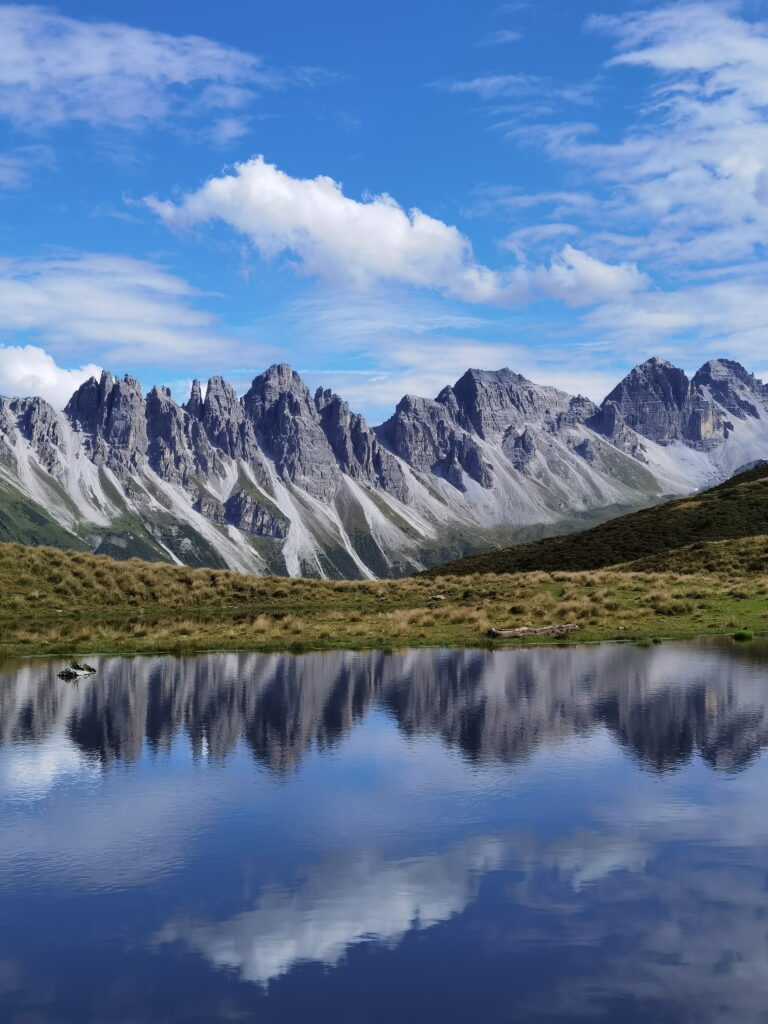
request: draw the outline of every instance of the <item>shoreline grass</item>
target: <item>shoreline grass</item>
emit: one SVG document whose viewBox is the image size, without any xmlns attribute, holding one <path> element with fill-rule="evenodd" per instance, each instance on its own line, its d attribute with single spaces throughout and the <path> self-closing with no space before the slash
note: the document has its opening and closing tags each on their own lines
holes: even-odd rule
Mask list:
<svg viewBox="0 0 768 1024">
<path fill-rule="evenodd" d="M 0 544 L 0 656 L 181 653 L 215 650 L 278 651 L 474 646 L 497 648 L 542 643 L 542 637 L 488 640 L 487 629 L 577 622 L 580 632 L 551 642 L 561 645 L 597 641 L 652 642 L 655 638 L 682 639 L 711 635 L 758 634 L 768 630 L 768 572 L 745 573 L 740 565 L 718 572 L 648 572 L 624 566 L 584 572 L 533 572 L 495 575 L 425 576 L 369 582 L 250 577 L 225 570 L 191 569 L 135 560 L 121 563 L 90 554 Z"/>
</svg>

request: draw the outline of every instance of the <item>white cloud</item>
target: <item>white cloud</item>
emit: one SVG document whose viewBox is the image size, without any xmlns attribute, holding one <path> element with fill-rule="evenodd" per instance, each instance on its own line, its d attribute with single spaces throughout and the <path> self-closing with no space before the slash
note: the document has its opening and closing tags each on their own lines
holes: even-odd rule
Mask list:
<svg viewBox="0 0 768 1024">
<path fill-rule="evenodd" d="M 49 353 L 36 346 L 0 346 L 0 394 L 8 396 L 40 396 L 56 407 L 62 407 L 74 391 L 87 379 L 100 374 L 101 366 L 90 364 L 74 369 L 62 369 Z"/>
<path fill-rule="evenodd" d="M 248 237 L 263 257 L 275 257 L 287 251 L 296 257 L 302 270 L 351 287 L 367 288 L 379 282 L 402 283 L 436 290 L 469 302 L 511 303 L 526 298 L 527 280 L 516 270 L 497 272 L 475 261 L 469 240 L 457 229 L 416 209 L 405 211 L 390 195 L 378 195 L 361 202 L 343 195 L 341 185 L 325 175 L 310 179 L 294 179 L 259 156 L 235 166 L 233 173 L 214 178 L 176 203 L 149 197 L 144 201 L 169 227 L 183 229 L 218 218 Z"/>
<path fill-rule="evenodd" d="M 532 74 L 516 72 L 490 74 L 463 81 L 438 82 L 433 84 L 452 93 L 465 93 L 474 94 L 485 100 L 504 98 L 517 99 L 535 96 L 544 98 L 548 104 L 556 100 L 574 104 L 590 104 L 594 102 L 595 82 L 566 86 L 558 85 L 548 78 Z"/>
<path fill-rule="evenodd" d="M 77 120 L 92 125 L 141 126 L 174 113 L 241 108 L 253 98 L 253 89 L 278 87 L 292 77 L 306 78 L 308 73 L 276 72 L 266 69 L 258 57 L 199 36 L 175 36 L 108 22 L 86 22 L 59 15 L 50 9 L 34 5 L 9 4 L 0 7 L 0 35 L 3 51 L 0 63 L 0 116 L 10 119 L 19 130 L 34 131 Z"/>
<path fill-rule="evenodd" d="M 28 332 L 60 356 L 76 360 L 84 350 L 106 364 L 118 365 L 154 362 L 169 365 L 189 362 L 189 358 L 208 361 L 214 350 L 221 363 L 228 363 L 233 342 L 218 331 L 212 315 L 193 306 L 199 294 L 184 280 L 155 263 L 124 256 L 101 254 L 77 253 L 30 260 L 0 259 L 0 332 Z M 23 347 L 9 350 L 11 363 L 24 351 L 33 375 L 50 373 L 42 359 Z M 24 374 L 24 364 L 18 361 L 19 374 Z"/>
<path fill-rule="evenodd" d="M 525 261 L 528 250 L 542 242 L 547 242 L 552 239 L 566 235 L 577 235 L 581 229 L 575 225 L 567 223 L 546 223 L 544 224 L 535 224 L 520 228 L 512 232 L 499 243 L 501 247 L 514 253 L 521 262 Z"/>
<path fill-rule="evenodd" d="M 54 161 L 53 151 L 46 145 L 33 145 L 31 146 L 21 146 L 0 154 L 0 187 L 14 189 L 24 186 L 27 182 L 31 172 L 40 166 L 50 166 Z"/>
<path fill-rule="evenodd" d="M 506 852 L 503 843 L 493 838 L 473 840 L 446 853 L 400 862 L 386 862 L 371 854 L 360 855 L 348 863 L 324 865 L 312 870 L 304 885 L 297 888 L 272 887 L 261 894 L 256 908 L 219 923 L 201 923 L 183 920 L 169 922 L 155 938 L 159 943 L 182 941 L 208 958 L 213 965 L 237 970 L 244 980 L 263 985 L 287 973 L 294 966 L 309 960 L 336 967 L 351 946 L 373 939 L 394 948 L 409 931 L 430 928 L 463 911 L 474 898 L 482 875 L 499 866 Z"/>
<path fill-rule="evenodd" d="M 488 46 L 502 45 L 518 41 L 522 35 L 519 31 L 504 29 L 489 32 L 481 41 L 479 45 Z"/>
<path fill-rule="evenodd" d="M 753 256 L 763 246 L 768 226 L 765 183 L 768 179 L 768 26 L 740 19 L 734 4 L 694 2 L 624 15 L 593 17 L 588 26 L 616 36 L 618 51 L 608 65 L 642 67 L 656 74 L 656 81 L 638 124 L 629 128 L 617 144 L 586 139 L 587 125 L 539 125 L 525 130 L 528 139 L 542 141 L 552 155 L 585 167 L 613 191 L 600 205 L 601 225 L 623 223 L 625 233 L 613 235 L 614 246 L 622 245 L 630 254 L 655 258 L 660 265 L 700 263 L 720 264 Z"/>
<path fill-rule="evenodd" d="M 218 145 L 224 145 L 247 134 L 250 130 L 250 125 L 247 118 L 239 117 L 226 117 L 217 119 L 210 128 L 209 135 L 212 141 Z"/>
<path fill-rule="evenodd" d="M 651 291 L 629 297 L 623 301 L 608 302 L 587 314 L 582 322 L 588 330 L 609 336 L 616 345 L 634 352 L 639 344 L 656 348 L 662 343 L 683 349 L 693 340 L 697 342 L 699 355 L 717 356 L 726 352 L 752 366 L 764 359 L 768 332 L 768 295 L 763 276 L 750 279 L 737 279 L 709 282 L 665 292 Z"/>
<path fill-rule="evenodd" d="M 647 276 L 640 272 L 635 264 L 623 263 L 616 265 L 608 264 L 566 243 L 560 253 L 553 257 L 548 267 L 537 268 L 534 277 L 539 288 L 548 297 L 564 301 L 571 306 L 585 306 L 608 300 L 621 299 L 645 289 L 649 283 Z"/>
</svg>

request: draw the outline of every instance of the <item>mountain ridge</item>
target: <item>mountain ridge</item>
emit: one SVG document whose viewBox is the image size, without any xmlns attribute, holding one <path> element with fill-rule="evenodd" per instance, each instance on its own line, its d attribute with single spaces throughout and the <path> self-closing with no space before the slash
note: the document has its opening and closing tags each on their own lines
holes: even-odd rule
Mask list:
<svg viewBox="0 0 768 1024">
<path fill-rule="evenodd" d="M 698 561 L 703 571 L 715 571 L 708 546 L 768 535 L 768 461 L 763 463 L 705 491 L 613 519 L 577 535 L 565 535 L 515 547 L 473 555 L 427 571 L 426 575 L 459 575 L 554 571 L 585 572 L 619 565 L 627 570 L 667 571 L 668 566 L 687 565 L 686 572 Z M 750 570 L 765 569 L 768 563 L 758 559 L 759 565 L 751 565 Z"/>
<path fill-rule="evenodd" d="M 600 404 L 533 382 L 507 368 L 495 371 L 470 369 L 433 399 L 405 395 L 387 420 L 373 428 L 334 391 L 318 388 L 313 395 L 297 372 L 282 362 L 257 375 L 242 398 L 220 375 L 193 383 L 188 401 L 179 405 L 166 387 L 155 386 L 145 396 L 137 379 L 104 373 L 81 384 L 60 413 L 40 398 L 0 398 L 0 493 L 9 512 L 0 521 L 0 538 L 55 543 L 126 558 L 134 554 L 182 564 L 232 568 L 253 573 L 362 578 L 403 575 L 470 552 L 577 527 L 719 482 L 768 452 L 768 388 L 737 362 L 711 359 L 692 377 L 656 357 L 634 368 Z"/>
</svg>

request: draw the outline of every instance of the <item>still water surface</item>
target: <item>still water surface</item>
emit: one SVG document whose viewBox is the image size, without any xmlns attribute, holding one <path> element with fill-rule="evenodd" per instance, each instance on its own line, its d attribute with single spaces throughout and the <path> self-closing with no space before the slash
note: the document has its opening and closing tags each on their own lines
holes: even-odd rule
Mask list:
<svg viewBox="0 0 768 1024">
<path fill-rule="evenodd" d="M 105 1022 L 524 1022 L 767 1022 L 768 997 L 768 644 L 716 643 L 641 649 L 626 646 L 506 651 L 434 651 L 100 659 L 97 676 L 73 686 L 55 678 L 61 662 L 0 663 L 0 1020 L 21 1024 Z"/>
</svg>

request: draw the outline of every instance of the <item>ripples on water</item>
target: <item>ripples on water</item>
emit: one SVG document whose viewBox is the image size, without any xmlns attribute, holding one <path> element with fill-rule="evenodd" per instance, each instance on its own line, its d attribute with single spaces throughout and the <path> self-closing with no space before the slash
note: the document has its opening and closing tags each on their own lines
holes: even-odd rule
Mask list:
<svg viewBox="0 0 768 1024">
<path fill-rule="evenodd" d="M 23 1022 L 327 1021 L 332 1022 L 477 1021 L 764 1022 L 768 1020 L 768 776 L 763 750 L 768 740 L 768 646 L 717 644 L 639 649 L 626 646 L 506 651 L 416 651 L 399 654 L 222 655 L 99 660 L 97 676 L 74 685 L 56 679 L 60 663 L 22 662 L 0 664 L 0 1020 Z"/>
</svg>

